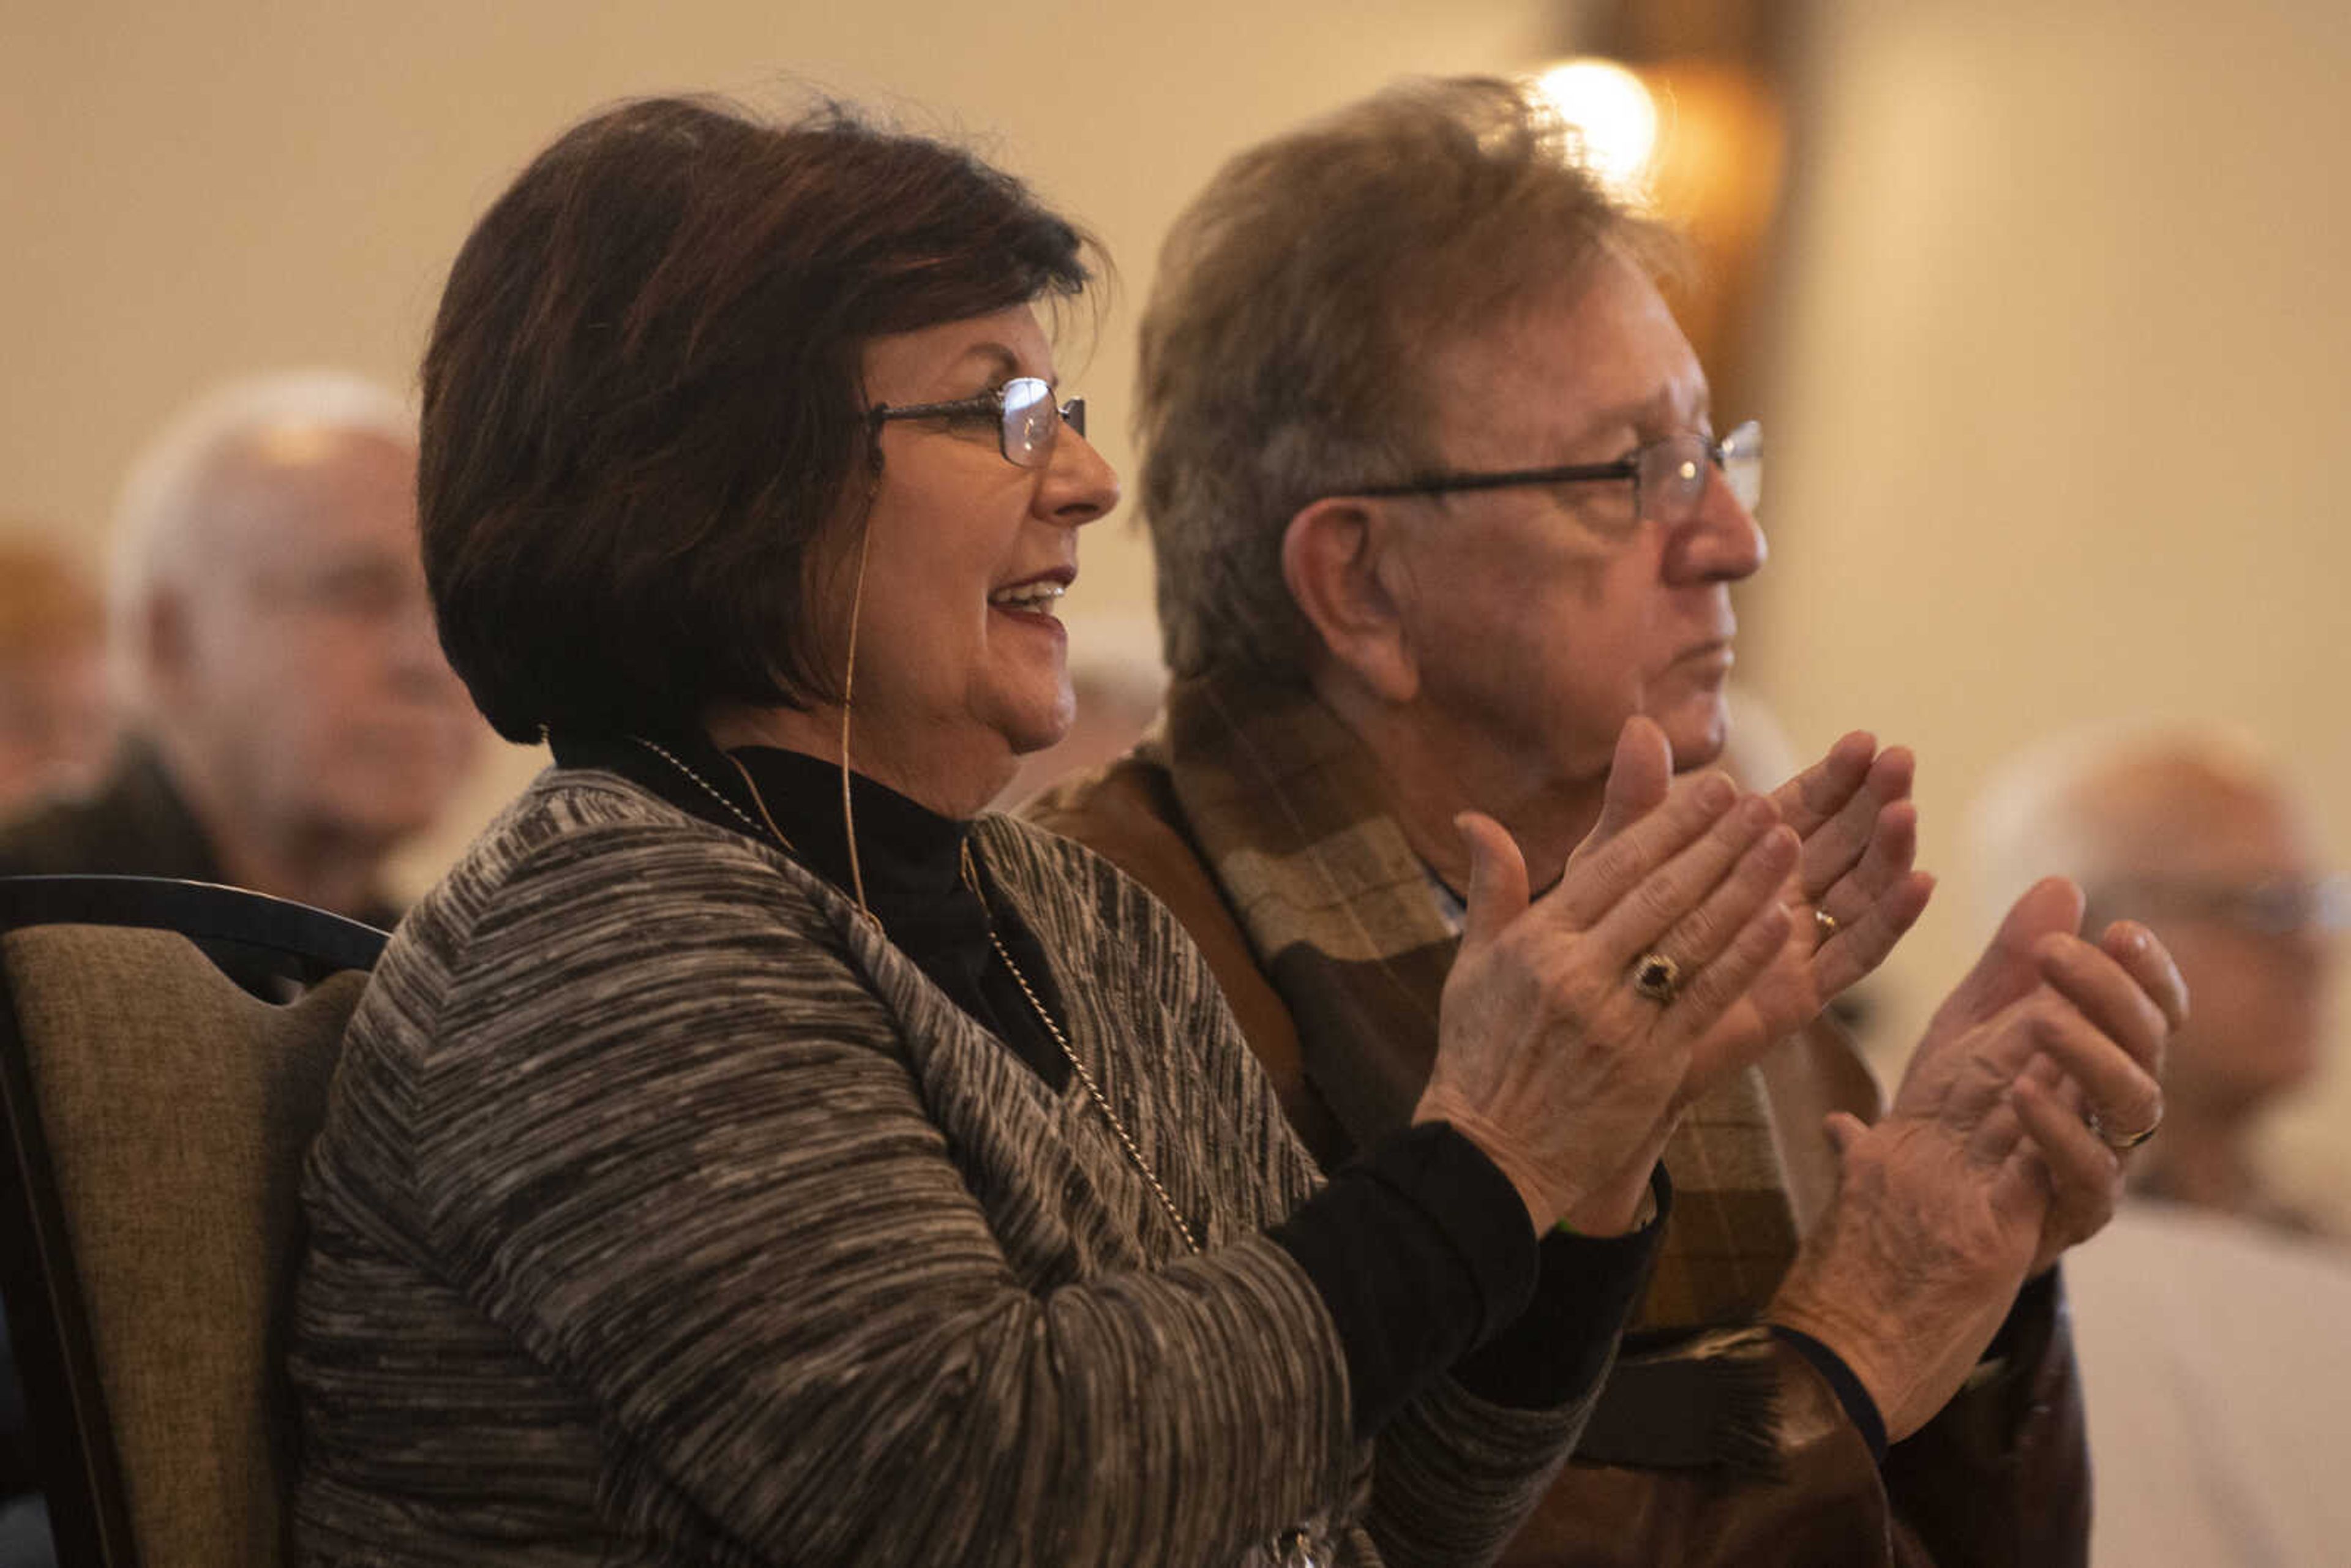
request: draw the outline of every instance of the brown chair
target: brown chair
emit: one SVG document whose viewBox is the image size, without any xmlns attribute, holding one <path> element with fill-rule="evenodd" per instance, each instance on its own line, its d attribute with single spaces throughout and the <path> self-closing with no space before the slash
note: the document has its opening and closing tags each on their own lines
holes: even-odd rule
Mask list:
<svg viewBox="0 0 2351 1568">
<path fill-rule="evenodd" d="M 283 1370 L 283 1334 L 298 1237 L 300 1163 L 319 1123 L 344 1027 L 385 934 L 319 911 L 235 889 L 137 877 L 0 878 L 0 1101 L 9 1156 L 0 1169 L 0 1271 L 39 1472 L 61 1565 L 246 1568 L 280 1563 L 295 1426 Z M 259 1000 L 251 988 L 298 989 L 289 1003 Z"/>
</svg>

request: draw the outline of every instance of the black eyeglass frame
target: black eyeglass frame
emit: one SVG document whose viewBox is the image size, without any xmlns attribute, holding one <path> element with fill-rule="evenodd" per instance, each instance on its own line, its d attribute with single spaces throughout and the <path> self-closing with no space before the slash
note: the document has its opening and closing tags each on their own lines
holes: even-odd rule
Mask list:
<svg viewBox="0 0 2351 1568">
<path fill-rule="evenodd" d="M 1610 462 L 1490 472 L 1443 472 L 1388 485 L 1360 487 L 1341 493 L 1367 497 L 1409 497 L 1556 484 L 1632 480 L 1636 486 L 1636 505 L 1644 464 L 1650 455 L 1692 439 L 1688 434 L 1646 444 L 1625 456 Z M 1730 481 L 1743 506 L 1751 509 L 1760 502 L 1761 423 L 1750 419 L 1719 439 L 1698 437 L 1706 460 Z M 1760 476 L 1751 495 L 1741 494 L 1729 465 L 1733 446 L 1743 444 L 1753 446 Z"/>
<path fill-rule="evenodd" d="M 867 413 L 869 434 L 877 434 L 883 423 L 909 419 L 946 419 L 991 413 L 997 417 L 999 451 L 1006 460 L 1022 468 L 1040 468 L 1050 462 L 1053 443 L 1050 438 L 1038 450 L 1035 461 L 1024 461 L 1013 454 L 1015 419 L 1024 419 L 1041 401 L 1052 408 L 1060 423 L 1067 423 L 1080 437 L 1085 435 L 1085 398 L 1077 397 L 1054 404 L 1050 384 L 1037 377 L 1015 377 L 987 392 L 961 399 L 906 405 L 875 404 Z M 1016 403 L 1012 394 L 1017 388 L 1033 388 L 1035 392 Z"/>
</svg>

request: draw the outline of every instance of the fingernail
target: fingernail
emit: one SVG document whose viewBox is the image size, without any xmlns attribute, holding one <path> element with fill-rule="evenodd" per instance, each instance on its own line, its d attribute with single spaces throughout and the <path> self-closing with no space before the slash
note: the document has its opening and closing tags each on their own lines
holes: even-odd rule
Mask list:
<svg viewBox="0 0 2351 1568">
<path fill-rule="evenodd" d="M 1708 811 L 1719 813 L 1729 809 L 1738 797 L 1737 789 L 1727 777 L 1718 773 L 1709 773 L 1699 781 L 1697 791 L 1699 804 Z"/>
</svg>

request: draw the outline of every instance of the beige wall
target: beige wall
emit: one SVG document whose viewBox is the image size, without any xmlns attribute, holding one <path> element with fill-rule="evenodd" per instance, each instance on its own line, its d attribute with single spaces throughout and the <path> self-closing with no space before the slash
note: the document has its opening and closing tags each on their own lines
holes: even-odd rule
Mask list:
<svg viewBox="0 0 2351 1568">
<path fill-rule="evenodd" d="M 2339 716 L 2345 655 L 2335 582 L 2349 556 L 2337 490 L 2351 323 L 2339 300 L 2351 259 L 2351 23 L 2331 0 L 2215 8 L 2177 1 L 1823 0 L 1812 173 L 1771 392 L 1774 565 L 1746 596 L 1750 679 L 1812 746 L 1861 723 L 1919 747 L 1927 859 L 1946 873 L 1946 889 L 1890 978 L 1906 1029 L 1975 941 L 1955 832 L 1962 805 L 1997 756 L 2054 727 L 2116 713 L 2227 714 L 2292 751 L 2322 797 L 2335 849 L 2351 846 L 2351 741 Z M 1121 465 L 1133 321 L 1157 236 L 1176 205 L 1231 149 L 1400 73 L 1531 64 L 1557 18 L 1535 0 L 1196 0 L 1185 5 L 894 5 L 484 3 L 76 5 L 0 0 L 0 508 L 44 517 L 98 549 L 116 475 L 145 430 L 203 382 L 264 364 L 337 361 L 406 382 L 445 265 L 476 211 L 559 125 L 617 94 L 695 86 L 778 101 L 791 79 L 899 105 L 919 124 L 965 128 L 1107 236 L 1126 280 L 1083 384 Z M 1143 612 L 1147 576 L 1138 541 L 1116 520 L 1094 531 L 1076 609 Z M 2351 1194 L 2351 1073 L 2286 1139 L 2295 1171 Z M 529 763 L 517 752 L 481 790 L 484 811 Z"/>
<path fill-rule="evenodd" d="M 2287 753 L 2318 798 L 2332 851 L 2351 849 L 2351 737 L 2344 705 L 2351 662 L 2341 583 L 2351 559 L 2342 457 L 2351 388 L 2351 11 L 2320 0 L 2217 8 L 2171 0 L 2121 4 L 1844 0 L 1825 7 L 1809 204 L 1791 245 L 1796 265 L 1772 375 L 1773 444 L 1766 513 L 1776 559 L 1746 597 L 1750 675 L 1803 743 L 1821 746 L 1848 726 L 1871 726 L 1919 749 L 1924 855 L 1946 883 L 1891 973 L 1904 1039 L 1979 941 L 1959 833 L 1964 805 L 1999 757 L 2042 736 L 2105 716 L 2231 717 Z M 2351 1197 L 2351 1073 L 2336 1072 L 2322 1103 L 2284 1129 L 2283 1152 L 2296 1178 Z"/>
</svg>

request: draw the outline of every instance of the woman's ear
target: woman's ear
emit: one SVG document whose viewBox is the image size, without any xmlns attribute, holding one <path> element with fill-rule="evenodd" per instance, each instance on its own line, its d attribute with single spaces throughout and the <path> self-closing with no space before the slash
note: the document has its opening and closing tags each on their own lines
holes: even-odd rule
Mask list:
<svg viewBox="0 0 2351 1568">
<path fill-rule="evenodd" d="M 1296 606 L 1319 634 L 1324 658 L 1382 700 L 1402 704 L 1417 695 L 1420 676 L 1406 630 L 1403 591 L 1409 579 L 1395 558 L 1401 542 L 1390 513 L 1377 501 L 1340 497 L 1319 499 L 1292 516 L 1283 538 L 1282 563 L 1286 584 Z"/>
</svg>

